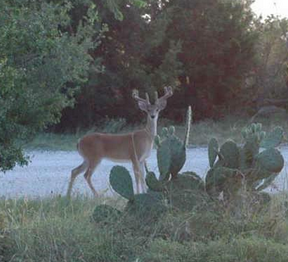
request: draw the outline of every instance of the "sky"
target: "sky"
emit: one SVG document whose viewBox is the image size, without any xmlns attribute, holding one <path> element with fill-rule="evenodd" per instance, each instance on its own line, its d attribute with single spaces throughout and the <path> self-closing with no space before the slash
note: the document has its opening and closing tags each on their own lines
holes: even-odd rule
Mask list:
<svg viewBox="0 0 288 262">
<path fill-rule="evenodd" d="M 279 15 L 284 18 L 285 17 L 287 17 L 288 19 L 288 0 L 257 0 L 253 3 L 252 8 L 257 15 L 263 14 L 261 15 L 264 17 L 265 17 L 270 14 Z"/>
</svg>

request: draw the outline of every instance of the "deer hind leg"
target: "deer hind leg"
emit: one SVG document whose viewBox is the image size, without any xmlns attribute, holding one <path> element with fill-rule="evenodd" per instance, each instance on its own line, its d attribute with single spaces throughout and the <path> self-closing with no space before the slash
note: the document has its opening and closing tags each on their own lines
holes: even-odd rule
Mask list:
<svg viewBox="0 0 288 262">
<path fill-rule="evenodd" d="M 100 162 L 101 161 L 96 161 L 96 162 L 94 161 L 93 163 L 89 163 L 88 169 L 87 170 L 84 175 L 85 178 L 87 182 L 95 197 L 99 195 L 98 194 L 95 189 L 93 185 L 91 180 L 93 173 L 97 166 Z"/>
<path fill-rule="evenodd" d="M 75 168 L 71 171 L 71 176 L 68 188 L 67 195 L 69 197 L 71 196 L 71 192 L 72 190 L 73 184 L 77 176 L 83 172 L 84 172 L 87 167 L 88 166 L 86 161 L 85 160 L 82 164 Z"/>
</svg>

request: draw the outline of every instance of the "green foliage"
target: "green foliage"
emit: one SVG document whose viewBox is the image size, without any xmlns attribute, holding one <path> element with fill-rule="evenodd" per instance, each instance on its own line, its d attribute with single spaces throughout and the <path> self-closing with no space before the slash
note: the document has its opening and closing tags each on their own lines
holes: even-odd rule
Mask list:
<svg viewBox="0 0 288 262">
<path fill-rule="evenodd" d="M 97 18 L 93 12 L 80 22 L 72 33 L 68 30 L 72 22 L 69 15 L 72 8 L 71 2 L 67 1 L 58 4 L 50 2 L 21 1 L 17 0 L 9 1 L 3 0 L 0 4 L 0 79 L 1 86 L 0 95 L 0 170 L 5 171 L 13 168 L 16 163 L 22 165 L 27 163 L 21 147 L 24 141 L 29 140 L 37 132 L 52 124 L 59 123 L 61 112 L 65 107 L 70 106 L 74 103 L 73 94 L 87 79 L 87 73 L 92 57 L 88 54 L 88 50 L 97 46 L 98 42 L 91 39 L 93 26 Z"/>
<path fill-rule="evenodd" d="M 90 70 L 88 83 L 81 89 L 81 93 L 76 97 L 77 103 L 74 109 L 68 109 L 64 111 L 61 124 L 58 128 L 65 128 L 70 127 L 75 129 L 79 126 L 88 127 L 96 123 L 106 115 L 110 118 L 126 118 L 130 121 L 139 121 L 139 111 L 130 109 L 136 107 L 130 93 L 136 88 L 154 94 L 155 90 L 162 91 L 163 86 L 168 85 L 177 86 L 181 65 L 178 60 L 178 55 L 181 49 L 181 42 L 176 39 L 172 40 L 167 46 L 163 46 L 161 58 L 154 64 L 151 58 L 151 43 L 147 40 L 150 33 L 149 29 L 150 25 L 145 18 L 150 5 L 143 1 L 134 1 L 112 0 L 97 2 L 97 7 L 100 22 L 106 25 L 108 30 L 104 32 L 100 47 L 93 51 L 93 57 L 96 57 L 95 61 L 100 62 L 103 70 Z M 85 14 L 85 3 L 79 6 L 80 14 Z M 95 37 L 98 38 L 98 32 L 95 32 Z"/>
<path fill-rule="evenodd" d="M 156 2 L 112 0 L 106 1 L 97 1 L 97 5 L 91 0 L 72 0 L 68 18 L 70 26 L 62 26 L 70 33 L 75 33 L 78 26 L 87 27 L 86 19 L 95 19 L 93 35 L 93 40 L 101 40 L 100 48 L 88 50 L 93 58 L 89 72 L 89 80 L 76 96 L 76 107 L 72 109 L 68 108 L 64 110 L 61 124 L 57 126 L 57 130 L 77 129 L 79 126 L 89 128 L 105 116 L 127 118 L 128 122 L 140 122 L 139 111 L 130 109 L 135 106 L 130 96 L 131 90 L 136 87 L 151 94 L 156 90 L 161 90 L 164 85 L 175 85 L 175 100 L 164 113 L 166 117 L 179 122 L 183 120 L 185 107 L 191 104 L 195 107 L 196 119 L 211 117 L 215 118 L 220 117 L 225 108 L 245 108 L 254 106 L 253 100 L 257 94 L 260 100 L 264 97 L 287 97 L 286 90 L 287 69 L 286 42 L 284 35 L 287 31 L 287 19 L 270 17 L 265 21 L 260 22 L 251 11 L 250 6 L 251 2 L 218 0 L 165 1 Z M 60 0 L 53 2 L 62 3 L 67 1 Z"/>
<path fill-rule="evenodd" d="M 255 62 L 255 48 L 258 38 L 258 33 L 253 28 L 254 19 L 250 7 L 250 3 L 241 1 L 205 0 L 201 1 L 195 0 L 188 1 L 176 0 L 167 2 L 163 1 L 158 6 L 151 4 L 151 20 L 150 25 L 151 29 L 150 38 L 154 47 L 151 51 L 150 58 L 155 66 L 161 60 L 171 40 L 181 41 L 181 50 L 178 55 L 182 71 L 178 78 L 180 82 L 179 97 L 179 101 L 175 102 L 176 108 L 182 108 L 190 104 L 194 105 L 197 118 L 217 116 L 218 112 L 211 104 L 215 106 L 233 104 L 234 100 L 241 91 L 241 87 Z M 175 106 L 170 110 L 175 112 Z"/>
</svg>

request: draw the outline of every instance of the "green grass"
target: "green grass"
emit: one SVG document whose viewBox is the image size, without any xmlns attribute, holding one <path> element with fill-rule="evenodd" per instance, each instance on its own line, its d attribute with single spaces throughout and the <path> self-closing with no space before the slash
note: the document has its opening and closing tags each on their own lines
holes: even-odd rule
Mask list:
<svg viewBox="0 0 288 262">
<path fill-rule="evenodd" d="M 114 120 L 105 120 L 99 127 L 94 127 L 89 130 L 82 130 L 75 133 L 66 133 L 62 134 L 46 133 L 39 134 L 33 141 L 26 145 L 26 148 L 31 149 L 58 150 L 62 150 L 67 151 L 76 150 L 76 146 L 78 139 L 87 134 L 95 131 L 99 132 L 116 133 L 125 133 L 142 127 L 144 125 L 126 125 L 126 121 L 122 119 Z M 198 146 L 205 146 L 212 137 L 217 138 L 221 145 L 226 139 L 232 139 L 238 143 L 242 143 L 241 130 L 250 123 L 248 118 L 241 118 L 233 116 L 228 116 L 219 121 L 207 120 L 198 122 L 192 124 L 189 143 L 191 147 Z M 288 121 L 282 116 L 274 117 L 270 119 L 257 119 L 257 122 L 263 123 L 263 128 L 265 131 L 269 131 L 277 125 L 283 126 L 284 130 L 288 130 Z M 185 134 L 185 123 L 182 125 L 176 125 L 176 134 L 181 138 L 183 138 Z M 171 122 L 161 118 L 159 122 L 158 133 L 165 126 L 169 126 Z"/>
<path fill-rule="evenodd" d="M 288 197 L 284 194 L 279 194 L 273 197 L 271 206 L 256 212 L 252 205 L 243 209 L 235 215 L 227 205 L 206 205 L 189 212 L 181 212 L 177 210 L 170 210 L 152 223 L 146 224 L 132 215 L 127 214 L 114 221 L 110 219 L 97 223 L 93 221 L 92 216 L 95 206 L 101 203 L 108 204 L 122 211 L 126 202 L 121 198 L 117 199 L 77 197 L 70 201 L 66 198 L 60 197 L 38 200 L 19 199 L 15 200 L 0 200 L 0 261 L 23 262 L 54 261 L 83 261 L 112 262 L 116 261 L 151 262 L 208 262 L 272 262 L 287 262 L 288 256 L 288 222 L 287 205 Z"/>
</svg>

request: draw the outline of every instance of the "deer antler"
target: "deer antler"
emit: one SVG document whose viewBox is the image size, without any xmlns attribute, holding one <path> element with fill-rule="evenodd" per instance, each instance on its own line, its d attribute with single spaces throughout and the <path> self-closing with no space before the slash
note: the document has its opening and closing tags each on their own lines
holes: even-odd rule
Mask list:
<svg viewBox="0 0 288 262">
<path fill-rule="evenodd" d="M 147 104 L 150 104 L 149 96 L 147 92 L 145 95 L 146 95 L 146 99 L 143 99 L 139 97 L 139 91 L 137 90 L 133 90 L 132 95 L 132 96 L 135 100 L 143 102 Z"/>
<path fill-rule="evenodd" d="M 156 103 L 160 103 L 166 100 L 173 95 L 172 87 L 170 86 L 168 87 L 164 87 L 164 95 L 162 97 L 158 98 L 158 94 L 159 93 L 155 92 L 155 99 Z"/>
</svg>

